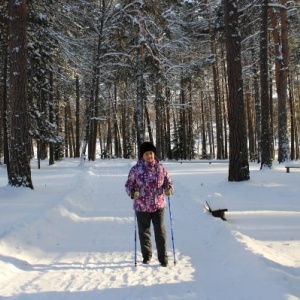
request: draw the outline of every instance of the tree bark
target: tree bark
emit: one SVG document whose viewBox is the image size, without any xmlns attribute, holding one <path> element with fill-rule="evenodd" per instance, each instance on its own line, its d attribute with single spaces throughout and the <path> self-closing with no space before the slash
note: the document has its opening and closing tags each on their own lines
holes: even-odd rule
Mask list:
<svg viewBox="0 0 300 300">
<path fill-rule="evenodd" d="M 13 186 L 23 186 L 33 189 L 32 179 L 31 179 L 30 156 L 29 130 L 28 113 L 27 90 L 27 38 L 26 34 L 27 26 L 27 4 L 26 0 L 19 1 L 9 0 L 9 56 L 10 62 L 9 111 L 9 157 L 8 170 L 9 184 Z"/>
<path fill-rule="evenodd" d="M 286 105 L 287 101 L 287 96 L 288 74 L 289 57 L 288 36 L 288 21 L 287 14 L 286 0 L 280 0 L 281 4 L 286 7 L 285 9 L 280 9 L 281 36 L 282 52 L 280 64 L 281 66 L 279 76 L 279 81 L 278 104 L 278 136 L 279 140 L 278 149 L 278 159 L 279 163 L 289 160 L 289 143 L 287 133 L 287 109 Z"/>
<path fill-rule="evenodd" d="M 8 33 L 8 24 L 7 27 L 5 38 L 5 42 L 3 46 L 4 57 L 3 74 L 3 84 L 2 113 L 3 134 L 3 148 L 4 160 L 4 164 L 8 164 L 9 157 L 8 140 L 7 120 L 8 118 L 8 101 L 7 86 L 8 66 Z"/>
<path fill-rule="evenodd" d="M 137 141 L 138 147 L 143 143 L 145 138 L 144 119 L 144 52 L 145 44 L 144 46 L 145 40 L 145 26 L 143 16 L 144 14 L 143 3 L 141 2 L 137 4 L 137 37 L 138 41 L 137 52 L 137 71 L 136 75 L 137 89 L 137 100 L 136 121 Z"/>
<path fill-rule="evenodd" d="M 284 162 L 289 159 L 289 144 L 287 134 L 287 110 L 286 106 L 287 100 L 287 93 L 288 71 L 289 56 L 288 41 L 288 23 L 287 18 L 286 9 L 280 7 L 280 20 L 281 32 L 276 28 L 278 28 L 276 16 L 273 7 L 269 9 L 274 42 L 275 62 L 275 72 L 276 88 L 278 99 L 278 159 L 279 163 Z M 281 0 L 281 5 L 286 6 L 286 0 Z"/>
<path fill-rule="evenodd" d="M 79 80 L 79 76 L 76 76 L 76 114 L 76 121 L 75 119 L 76 125 L 76 142 L 75 153 L 75 157 L 80 157 L 80 91 Z"/>
<path fill-rule="evenodd" d="M 261 99 L 261 169 L 266 167 L 270 168 L 272 167 L 271 150 L 270 127 L 270 113 L 269 92 L 269 88 L 268 55 L 268 0 L 262 0 L 261 17 L 261 22 L 260 45 L 260 69 Z"/>
<path fill-rule="evenodd" d="M 53 75 L 52 71 L 50 71 L 49 82 L 50 86 L 49 99 L 49 118 L 50 124 L 53 124 L 55 119 L 54 116 L 54 105 L 53 86 Z M 49 144 L 49 165 L 53 165 L 54 163 L 54 143 L 52 140 Z"/>
<path fill-rule="evenodd" d="M 225 22 L 226 40 L 227 62 L 228 83 L 229 91 L 228 107 L 229 135 L 229 155 L 229 172 L 228 181 L 241 181 L 250 179 L 249 165 L 248 160 L 247 139 L 244 102 L 243 93 L 242 64 L 241 66 L 241 43 L 238 20 L 238 0 L 229 0 L 225 2 Z"/>
</svg>

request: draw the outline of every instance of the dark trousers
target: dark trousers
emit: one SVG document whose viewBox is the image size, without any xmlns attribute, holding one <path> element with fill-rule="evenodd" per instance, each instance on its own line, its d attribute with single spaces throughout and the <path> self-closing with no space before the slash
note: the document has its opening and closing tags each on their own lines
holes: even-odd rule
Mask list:
<svg viewBox="0 0 300 300">
<path fill-rule="evenodd" d="M 153 226 L 158 257 L 159 262 L 167 262 L 167 248 L 166 235 L 166 231 L 164 223 L 164 208 L 155 212 L 136 212 L 137 216 L 138 227 L 141 250 L 144 259 L 151 259 L 152 255 L 151 234 L 150 226 L 152 221 Z"/>
</svg>

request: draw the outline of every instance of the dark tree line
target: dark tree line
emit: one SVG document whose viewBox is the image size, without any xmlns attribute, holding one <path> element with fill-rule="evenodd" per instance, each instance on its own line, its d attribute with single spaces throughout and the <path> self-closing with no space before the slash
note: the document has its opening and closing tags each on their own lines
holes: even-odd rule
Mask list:
<svg viewBox="0 0 300 300">
<path fill-rule="evenodd" d="M 159 157 L 163 159 L 183 159 L 206 158 L 229 159 L 229 181 L 249 180 L 249 161 L 257 161 L 261 167 L 272 167 L 272 162 L 275 158 L 281 163 L 299 157 L 299 61 L 300 55 L 299 32 L 299 3 L 295 1 L 278 0 L 226 1 L 133 1 L 123 0 L 19 1 L 0 1 L 0 122 L 0 156 L 8 168 L 8 178 L 11 185 L 33 187 L 30 172 L 30 159 L 37 157 L 38 161 L 48 159 L 50 165 L 65 157 L 80 157 L 92 160 L 115 157 L 130 158 L 136 157 L 138 145 L 146 139 L 156 143 Z"/>
</svg>

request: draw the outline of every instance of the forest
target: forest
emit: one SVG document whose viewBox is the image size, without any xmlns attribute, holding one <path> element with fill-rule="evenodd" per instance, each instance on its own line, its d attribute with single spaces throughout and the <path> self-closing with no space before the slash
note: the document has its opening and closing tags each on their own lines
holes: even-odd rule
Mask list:
<svg viewBox="0 0 300 300">
<path fill-rule="evenodd" d="M 271 168 L 274 159 L 281 163 L 299 158 L 300 87 L 300 0 L 111 0 L 0 0 L 0 162 L 7 165 L 8 181 L 10 185 L 33 188 L 31 177 L 30 162 L 36 153 L 38 161 L 48 159 L 50 165 L 65 158 L 80 157 L 93 161 L 97 158 L 136 158 L 138 146 L 147 139 L 156 144 L 159 158 L 179 160 L 206 159 L 229 159 L 229 181 L 249 180 L 249 161 L 255 161 L 263 168 Z"/>
</svg>

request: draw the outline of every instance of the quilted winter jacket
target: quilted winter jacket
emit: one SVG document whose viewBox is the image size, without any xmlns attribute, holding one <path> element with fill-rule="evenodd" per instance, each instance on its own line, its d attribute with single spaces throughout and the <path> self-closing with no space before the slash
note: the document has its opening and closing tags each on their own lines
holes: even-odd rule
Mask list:
<svg viewBox="0 0 300 300">
<path fill-rule="evenodd" d="M 156 158 L 151 164 L 142 159 L 138 160 L 137 164 L 132 167 L 129 173 L 127 181 L 125 185 L 126 192 L 130 197 L 135 191 L 139 191 L 139 198 L 133 203 L 134 207 L 137 211 L 148 212 L 153 212 L 166 207 L 166 203 L 164 197 L 164 190 L 169 186 L 173 188 L 173 184 L 170 178 L 168 173 L 161 162 Z"/>
</svg>

